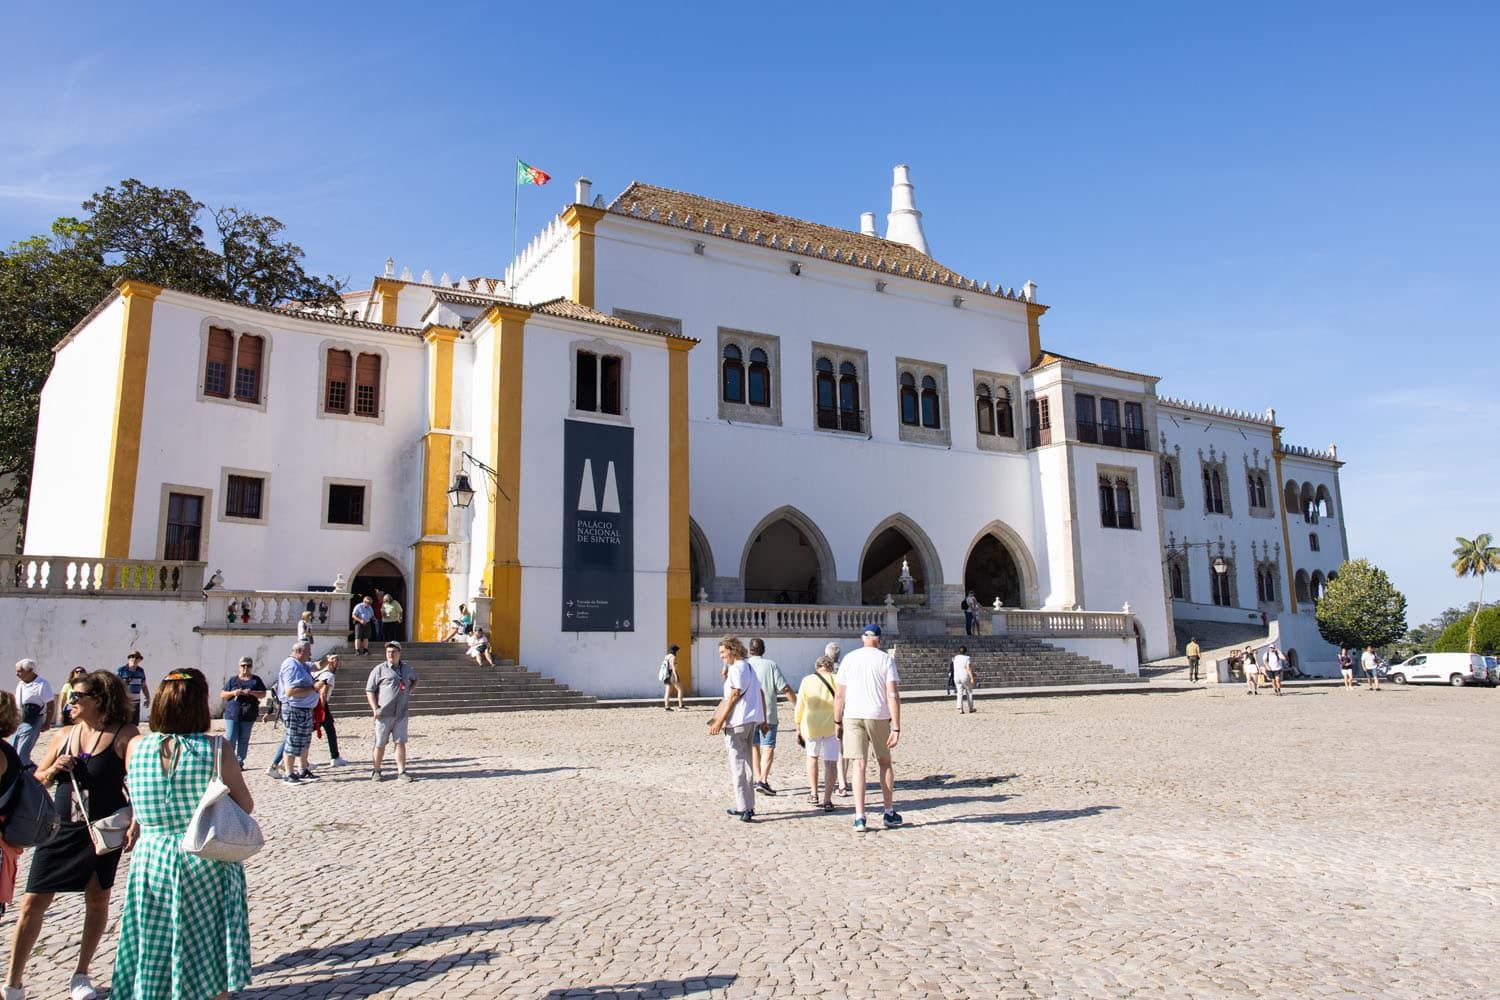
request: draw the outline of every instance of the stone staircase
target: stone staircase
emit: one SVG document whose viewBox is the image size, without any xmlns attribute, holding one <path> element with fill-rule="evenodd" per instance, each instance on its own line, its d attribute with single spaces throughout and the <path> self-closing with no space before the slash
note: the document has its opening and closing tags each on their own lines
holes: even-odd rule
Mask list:
<svg viewBox="0 0 1500 1000">
<path fill-rule="evenodd" d="M 590 707 L 597 701 L 594 697 L 573 690 L 554 680 L 507 661 L 496 660 L 496 667 L 476 667 L 466 654 L 462 643 L 403 643 L 403 658 L 417 673 L 418 685 L 411 702 L 413 715 L 438 715 Z M 368 715 L 369 710 L 363 690 L 369 671 L 383 659 L 383 651 L 372 642 L 369 656 L 356 655 L 349 645 L 331 651 L 339 654 L 340 669 L 331 704 L 336 717 Z"/>
<path fill-rule="evenodd" d="M 892 639 L 903 691 L 942 690 L 946 688 L 949 669 L 960 645 L 967 645 L 980 688 L 1104 684 L 1137 682 L 1136 676 L 1038 640 L 1006 636 L 956 636 L 930 635 L 908 636 L 903 634 Z"/>
</svg>

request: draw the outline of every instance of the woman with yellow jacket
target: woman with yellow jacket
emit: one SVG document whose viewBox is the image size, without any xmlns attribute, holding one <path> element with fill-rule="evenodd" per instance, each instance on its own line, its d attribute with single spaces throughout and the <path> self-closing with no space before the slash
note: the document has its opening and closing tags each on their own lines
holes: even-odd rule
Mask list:
<svg viewBox="0 0 1500 1000">
<path fill-rule="evenodd" d="M 826 812 L 834 811 L 832 797 L 840 753 L 840 744 L 835 734 L 834 713 L 834 661 L 826 655 L 817 659 L 815 672 L 802 680 L 796 701 L 795 718 L 800 743 L 805 745 L 808 757 L 807 769 L 810 791 L 810 804 Z M 819 799 L 818 776 L 819 760 L 824 770 L 823 797 Z"/>
</svg>

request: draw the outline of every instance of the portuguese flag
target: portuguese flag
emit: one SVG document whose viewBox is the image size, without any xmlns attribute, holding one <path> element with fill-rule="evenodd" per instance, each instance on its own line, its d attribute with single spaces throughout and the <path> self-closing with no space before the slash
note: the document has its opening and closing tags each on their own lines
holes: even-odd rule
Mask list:
<svg viewBox="0 0 1500 1000">
<path fill-rule="evenodd" d="M 551 179 L 551 175 L 518 159 L 516 181 L 518 185 L 530 184 L 539 186 L 545 184 Z"/>
</svg>

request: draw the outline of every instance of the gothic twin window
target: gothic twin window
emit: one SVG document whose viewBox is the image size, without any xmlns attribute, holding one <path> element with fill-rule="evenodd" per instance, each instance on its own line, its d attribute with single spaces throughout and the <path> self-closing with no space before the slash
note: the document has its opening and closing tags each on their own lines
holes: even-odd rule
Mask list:
<svg viewBox="0 0 1500 1000">
<path fill-rule="evenodd" d="M 210 327 L 208 331 L 202 385 L 202 396 L 259 405 L 262 401 L 265 338 L 259 335 L 234 333 L 226 328 Z"/>
<path fill-rule="evenodd" d="M 816 426 L 821 429 L 859 432 L 863 430 L 859 370 L 851 360 L 845 360 L 836 365 L 828 356 L 819 356 L 815 363 L 815 392 Z"/>
<path fill-rule="evenodd" d="M 976 421 L 979 434 L 988 436 L 1013 437 L 1014 433 L 1010 390 L 1003 386 L 998 386 L 993 390 L 988 382 L 979 382 L 976 387 Z"/>
<path fill-rule="evenodd" d="M 331 348 L 325 352 L 323 409 L 324 413 L 379 418 L 382 374 L 382 356 L 372 353 L 360 353 L 356 356 L 351 350 Z"/>
<path fill-rule="evenodd" d="M 1228 607 L 1233 606 L 1232 579 L 1234 571 L 1233 563 L 1226 559 L 1229 564 L 1223 574 L 1216 572 L 1211 564 L 1209 568 L 1209 575 L 1212 585 L 1212 602 L 1217 606 Z"/>
<path fill-rule="evenodd" d="M 721 385 L 722 400 L 726 403 L 765 407 L 771 406 L 771 377 L 769 356 L 764 348 L 754 347 L 750 349 L 747 370 L 743 351 L 739 345 L 729 342 L 723 349 Z"/>
<path fill-rule="evenodd" d="M 1205 513 L 1225 513 L 1222 476 L 1217 468 L 1205 467 L 1202 472 L 1204 493 Z"/>
<path fill-rule="evenodd" d="M 575 399 L 574 408 L 579 411 L 616 415 L 621 415 L 623 411 L 623 358 L 619 355 L 597 353 L 593 351 L 580 349 L 576 351 L 575 384 Z"/>
<path fill-rule="evenodd" d="M 1247 484 L 1250 506 L 1254 508 L 1267 508 L 1267 498 L 1264 475 L 1253 472 L 1247 475 Z"/>
<path fill-rule="evenodd" d="M 1131 529 L 1137 527 L 1130 484 L 1124 477 L 1101 476 L 1098 483 L 1101 519 L 1102 526 L 1108 528 Z"/>
<path fill-rule="evenodd" d="M 936 379 L 930 375 L 923 375 L 919 381 L 910 371 L 903 371 L 899 378 L 900 415 L 902 424 L 909 426 L 919 426 L 936 430 L 941 429 L 941 407 Z"/>
</svg>

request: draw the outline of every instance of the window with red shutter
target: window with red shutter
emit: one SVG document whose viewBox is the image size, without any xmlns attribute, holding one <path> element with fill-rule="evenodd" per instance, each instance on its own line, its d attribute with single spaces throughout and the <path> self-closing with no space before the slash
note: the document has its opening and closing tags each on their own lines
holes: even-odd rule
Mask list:
<svg viewBox="0 0 1500 1000">
<path fill-rule="evenodd" d="M 355 392 L 354 411 L 356 415 L 374 417 L 379 415 L 379 390 L 381 359 L 379 355 L 362 353 L 358 356 L 355 377 Z"/>
<path fill-rule="evenodd" d="M 229 330 L 215 327 L 210 327 L 209 332 L 203 387 L 203 395 L 229 399 L 229 373 L 233 358 L 234 344 L 233 334 Z"/>
<path fill-rule="evenodd" d="M 349 414 L 353 361 L 349 351 L 330 349 L 327 355 L 325 395 L 325 409 L 328 413 Z"/>
<path fill-rule="evenodd" d="M 240 401 L 252 403 L 260 403 L 262 361 L 264 348 L 263 338 L 255 335 L 243 334 L 239 337 L 235 369 L 234 398 Z"/>
</svg>

